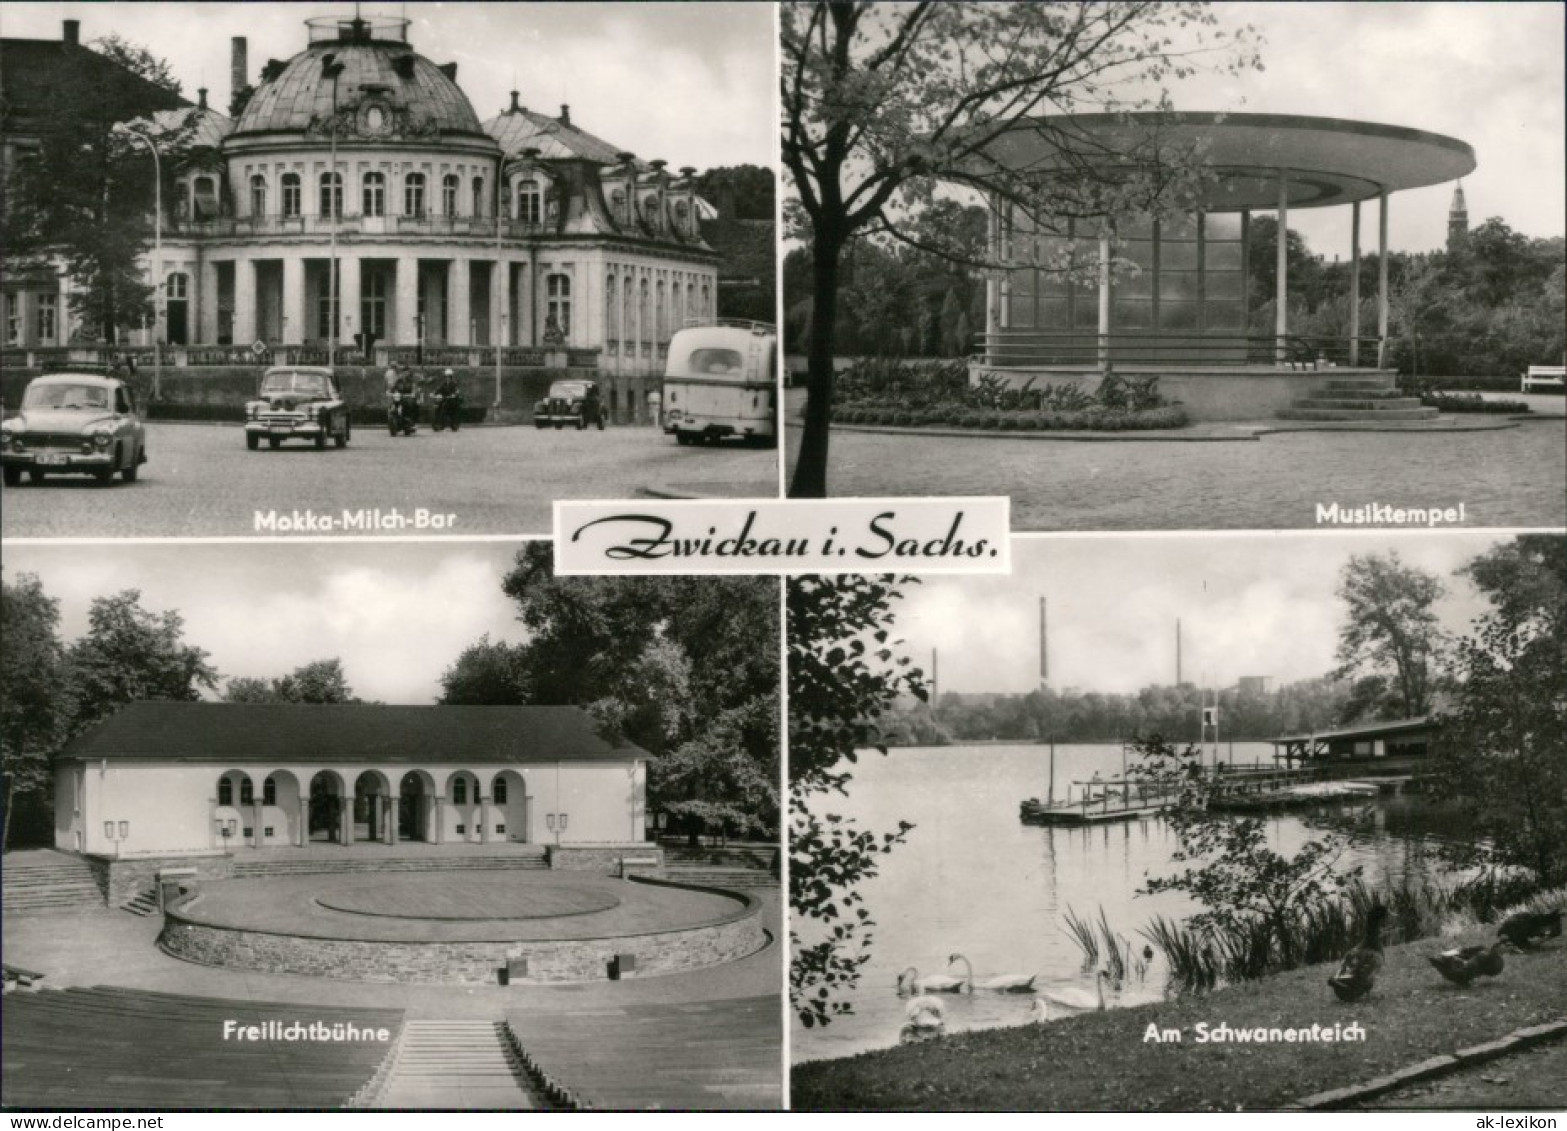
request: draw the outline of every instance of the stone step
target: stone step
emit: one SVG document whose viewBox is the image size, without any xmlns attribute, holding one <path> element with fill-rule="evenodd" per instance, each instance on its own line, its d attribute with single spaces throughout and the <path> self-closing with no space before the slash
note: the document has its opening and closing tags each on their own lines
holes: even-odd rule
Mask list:
<svg viewBox="0 0 1567 1131">
<path fill-rule="evenodd" d="M 1279 417 L 1286 420 L 1334 422 L 1352 421 L 1372 423 L 1403 421 L 1419 421 L 1436 419 L 1439 414 L 1437 409 L 1424 407 L 1410 409 L 1384 410 L 1373 412 L 1342 409 L 1326 409 L 1294 407 L 1278 412 Z"/>
<path fill-rule="evenodd" d="M 677 867 L 664 869 L 661 878 L 680 883 L 686 883 L 723 888 L 743 888 L 776 887 L 780 882 L 768 872 L 752 869 L 708 869 Z"/>
<path fill-rule="evenodd" d="M 238 861 L 234 866 L 235 878 L 272 875 L 350 872 L 407 872 L 473 870 L 537 870 L 549 867 L 541 854 L 498 857 L 461 857 L 417 859 L 381 859 L 367 858 L 332 860 L 262 861 Z"/>
<path fill-rule="evenodd" d="M 393 1064 L 369 1106 L 380 1109 L 417 1108 L 517 1110 L 542 1107 L 529 1086 L 523 1067 L 501 1022 L 414 1020 L 406 1022 Z"/>
<path fill-rule="evenodd" d="M 1330 382 L 1327 386 L 1307 394 L 1309 398 L 1326 397 L 1346 397 L 1369 400 L 1395 399 L 1409 395 L 1405 391 L 1393 385 L 1383 386 L 1365 386 L 1342 385 Z"/>
<path fill-rule="evenodd" d="M 158 899 L 156 889 L 147 889 L 137 894 L 130 900 L 121 905 L 121 909 L 136 915 L 144 917 L 156 913 L 159 909 Z"/>
<path fill-rule="evenodd" d="M 1330 389 L 1351 390 L 1373 390 L 1392 389 L 1396 387 L 1396 376 L 1391 374 L 1384 376 L 1375 376 L 1348 378 L 1331 378 L 1326 381 L 1326 387 Z"/>
<path fill-rule="evenodd" d="M 1373 399 L 1328 396 L 1320 393 L 1295 401 L 1292 407 L 1306 409 L 1325 409 L 1354 410 L 1370 412 L 1381 412 L 1393 410 L 1404 410 L 1422 407 L 1419 397 L 1389 397 Z"/>
</svg>

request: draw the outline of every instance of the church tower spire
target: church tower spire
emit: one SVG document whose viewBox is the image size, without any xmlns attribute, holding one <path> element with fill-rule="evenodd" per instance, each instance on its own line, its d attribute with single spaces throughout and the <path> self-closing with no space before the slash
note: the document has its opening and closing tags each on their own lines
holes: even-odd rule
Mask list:
<svg viewBox="0 0 1567 1131">
<path fill-rule="evenodd" d="M 1469 228 L 1467 207 L 1461 179 L 1455 189 L 1449 211 L 1447 241 L 1446 245 L 1449 252 L 1457 251 L 1466 240 Z"/>
</svg>

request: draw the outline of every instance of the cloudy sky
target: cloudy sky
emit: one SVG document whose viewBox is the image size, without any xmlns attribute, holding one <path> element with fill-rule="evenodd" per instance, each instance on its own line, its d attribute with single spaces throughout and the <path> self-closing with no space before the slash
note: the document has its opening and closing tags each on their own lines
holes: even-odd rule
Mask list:
<svg viewBox="0 0 1567 1131">
<path fill-rule="evenodd" d="M 1183 677 L 1206 687 L 1227 687 L 1244 675 L 1270 675 L 1282 683 L 1322 675 L 1332 668 L 1342 606 L 1334 594 L 1340 570 L 1351 555 L 1398 553 L 1403 562 L 1440 576 L 1449 590 L 1438 611 L 1449 630 L 1465 630 L 1484 605 L 1454 571 L 1500 539 L 1492 533 L 1388 534 L 1308 533 L 1013 538 L 1013 574 L 1005 577 L 932 578 L 908 588 L 897 606 L 896 634 L 906 643 L 906 652 L 928 671 L 931 648 L 938 649 L 941 691 L 1027 692 L 1038 685 L 1038 599 L 1048 601 L 1050 682 L 1053 686 L 1122 693 L 1174 681 L 1175 621 L 1182 620 Z"/>
<path fill-rule="evenodd" d="M 1224 3 L 1215 8 L 1225 25 L 1251 24 L 1264 35 L 1264 70 L 1235 78 L 1202 76 L 1171 88 L 1178 109 L 1286 113 L 1365 120 L 1426 130 L 1458 138 L 1474 148 L 1479 168 L 1463 182 L 1472 225 L 1494 215 L 1531 237 L 1562 236 L 1567 230 L 1567 124 L 1564 120 L 1566 6 L 1559 3 L 1389 3 L 1360 1 L 1349 3 Z M 1396 193 L 1391 199 L 1390 244 L 1395 250 L 1424 251 L 1443 246 L 1452 185 Z M 1302 231 L 1315 253 L 1349 257 L 1349 208 L 1293 211 L 1290 225 Z"/>
<path fill-rule="evenodd" d="M 6 545 L 3 574 L 8 583 L 24 572 L 38 574 L 46 593 L 60 601 L 62 639 L 69 642 L 86 633 L 92 599 L 139 588 L 145 609 L 178 611 L 184 618 L 186 642 L 205 649 L 225 680 L 239 675 L 272 679 L 316 659 L 340 658 L 350 685 L 362 698 L 402 704 L 431 704 L 440 693 L 439 678 L 464 648 L 487 633 L 495 640 L 520 641 L 527 635 L 499 584 L 516 556 L 517 544 L 502 542 L 461 544 L 427 542 L 366 544 L 146 544 L 109 547 Z"/>
<path fill-rule="evenodd" d="M 364 15 L 406 16 L 413 48 L 437 63 L 457 62 L 459 83 L 483 121 L 509 106 L 509 90 L 516 88 L 524 106 L 553 115 L 570 103 L 573 123 L 646 159 L 668 159 L 671 168 L 743 164 L 775 165 L 774 16 L 769 4 L 595 3 L 364 3 Z M 3 30 L 7 38 L 59 39 L 62 19 L 79 19 L 84 43 L 115 32 L 166 59 L 191 100 L 206 85 L 211 105 L 226 110 L 230 96 L 230 45 L 232 36 L 247 36 L 251 82 L 269 58 L 288 59 L 306 47 L 305 18 L 353 13 L 355 5 L 340 3 L 5 3 Z"/>
</svg>

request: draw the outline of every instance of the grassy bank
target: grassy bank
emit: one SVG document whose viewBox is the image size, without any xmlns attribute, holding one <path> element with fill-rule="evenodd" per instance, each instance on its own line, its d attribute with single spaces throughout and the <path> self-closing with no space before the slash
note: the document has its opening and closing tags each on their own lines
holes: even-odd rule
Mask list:
<svg viewBox="0 0 1567 1131">
<path fill-rule="evenodd" d="M 791 1103 L 795 1110 L 1205 1110 L 1275 1109 L 1307 1095 L 1375 1077 L 1428 1057 L 1493 1040 L 1519 1028 L 1567 1016 L 1567 947 L 1559 940 L 1538 953 L 1508 956 L 1505 974 L 1463 990 L 1444 982 L 1423 958 L 1448 946 L 1491 942 L 1491 931 L 1482 928 L 1458 937 L 1388 947 L 1384 969 L 1368 1001 L 1340 1004 L 1325 983 L 1335 965 L 1322 963 L 1207 994 L 1029 1026 L 964 1034 L 859 1056 L 797 1065 L 792 1072 Z M 1236 1028 L 1358 1024 L 1367 1032 L 1364 1043 L 1197 1044 L 1197 1023 Z M 1182 1043 L 1145 1042 L 1148 1026 L 1182 1030 Z M 1567 1102 L 1567 1083 L 1557 1098 Z"/>
</svg>

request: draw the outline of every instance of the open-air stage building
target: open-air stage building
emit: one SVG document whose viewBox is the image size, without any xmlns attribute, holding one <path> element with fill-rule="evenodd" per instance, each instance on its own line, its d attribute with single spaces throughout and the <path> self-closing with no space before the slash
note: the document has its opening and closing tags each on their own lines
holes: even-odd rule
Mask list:
<svg viewBox="0 0 1567 1131">
<path fill-rule="evenodd" d="M 1389 326 L 1387 237 L 1390 195 L 1459 179 L 1477 167 L 1472 147 L 1458 139 L 1393 125 L 1292 115 L 1231 113 L 1128 113 L 1018 119 L 971 160 L 977 173 L 996 172 L 1017 184 L 1036 177 L 1046 200 L 1052 179 L 1115 173 L 1118 156 L 1182 151 L 1200 161 L 1209 174 L 1193 207 L 1170 219 L 1054 218 L 1045 202 L 1036 213 L 994 193 L 991 198 L 993 253 L 1002 265 L 988 282 L 986 332 L 973 374 L 997 373 L 1015 385 L 1079 383 L 1091 391 L 1105 372 L 1158 375 L 1160 392 L 1185 403 L 1194 419 L 1256 419 L 1277 414 L 1317 420 L 1371 412 L 1379 420 L 1420 419 L 1419 402 L 1401 403 L 1386 367 Z M 1285 235 L 1292 209 L 1348 207 L 1351 211 L 1349 327 L 1340 339 L 1301 338 L 1290 329 Z M 1274 333 L 1259 337 L 1249 333 L 1247 244 L 1252 212 L 1272 211 L 1278 219 Z M 1362 203 L 1377 201 L 1378 278 L 1375 326 L 1361 326 Z M 1072 261 L 1098 270 L 1062 270 Z"/>
</svg>

